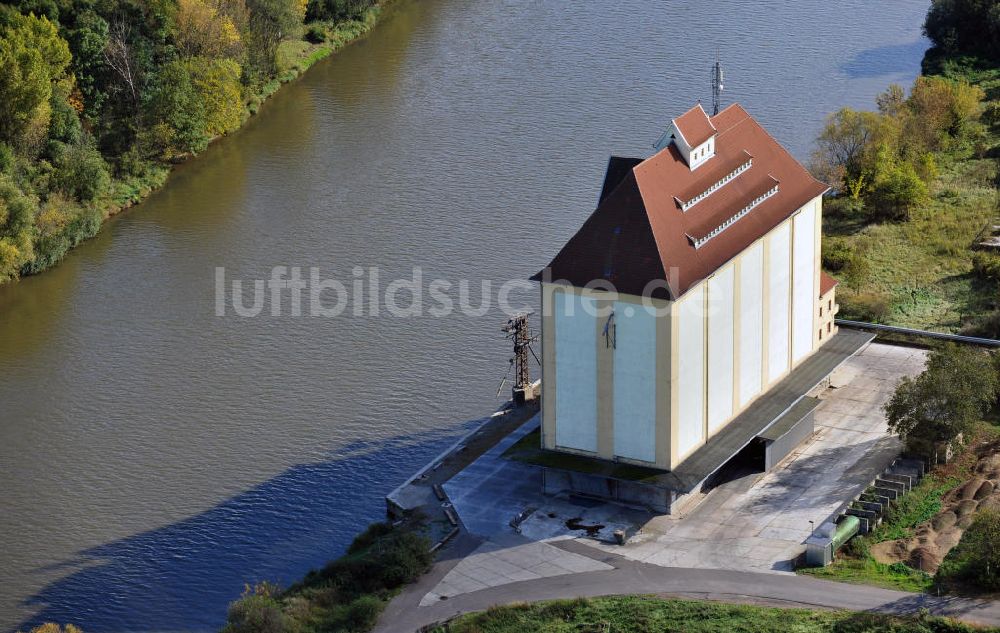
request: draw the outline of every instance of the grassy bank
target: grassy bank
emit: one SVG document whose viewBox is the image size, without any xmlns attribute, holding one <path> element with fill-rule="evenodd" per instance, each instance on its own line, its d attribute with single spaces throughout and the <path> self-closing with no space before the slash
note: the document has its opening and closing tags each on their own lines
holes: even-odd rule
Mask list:
<svg viewBox="0 0 1000 633">
<path fill-rule="evenodd" d="M 981 116 L 922 157 L 928 171 L 924 173 L 926 194 L 919 197 L 904 218 L 875 219 L 865 203 L 848 195 L 828 200 L 824 215 L 824 266 L 842 282 L 838 292 L 842 318 L 888 323 L 902 326 L 994 336 L 1000 334 L 997 325 L 998 276 L 984 273 L 974 245 L 1000 215 L 997 192 L 1000 127 L 990 118 Z M 978 112 L 992 112 L 1000 98 L 1000 70 L 967 61 L 943 66 L 940 77 L 969 84 L 982 90 L 985 97 L 978 107 Z M 903 145 L 914 132 L 903 129 Z"/>
<path fill-rule="evenodd" d="M 417 517 L 410 522 L 396 527 L 385 523 L 375 523 L 356 538 L 343 556 L 330 562 L 321 569 L 309 572 L 301 581 L 284 590 L 266 582 L 246 589 L 243 596 L 230 605 L 223 633 L 303 633 L 368 631 L 374 625 L 387 602 L 406 584 L 411 582 L 428 569 L 433 558 L 426 535 L 426 525 Z"/>
<path fill-rule="evenodd" d="M 561 601 L 494 607 L 484 612 L 460 617 L 434 630 L 435 633 L 519 633 L 527 631 L 550 633 L 602 633 L 624 631 L 635 633 L 675 631 L 687 633 L 770 633 L 776 631 L 795 633 L 873 633 L 886 632 L 901 633 L 970 632 L 976 629 L 944 619 L 921 617 L 906 618 L 868 614 L 734 605 L 697 601 L 666 599 L 648 596 L 625 596 Z"/>
</svg>

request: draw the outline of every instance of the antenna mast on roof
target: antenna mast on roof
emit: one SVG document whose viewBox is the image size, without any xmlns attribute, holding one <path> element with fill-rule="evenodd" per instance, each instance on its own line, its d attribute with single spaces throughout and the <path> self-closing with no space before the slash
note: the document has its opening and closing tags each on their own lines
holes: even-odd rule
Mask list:
<svg viewBox="0 0 1000 633">
<path fill-rule="evenodd" d="M 723 80 L 724 80 L 722 67 L 719 58 L 719 54 L 717 49 L 717 58 L 715 63 L 712 68 L 712 80 L 713 96 L 712 100 L 713 110 L 713 116 L 717 115 L 720 111 L 721 99 L 721 94 L 724 89 Z"/>
</svg>

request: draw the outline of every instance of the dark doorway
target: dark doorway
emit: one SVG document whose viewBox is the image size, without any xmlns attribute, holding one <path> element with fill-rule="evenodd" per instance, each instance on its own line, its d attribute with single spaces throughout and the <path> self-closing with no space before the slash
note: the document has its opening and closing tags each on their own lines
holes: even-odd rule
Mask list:
<svg viewBox="0 0 1000 633">
<path fill-rule="evenodd" d="M 705 493 L 714 488 L 731 482 L 740 481 L 745 482 L 748 488 L 755 482 L 759 476 L 765 472 L 766 456 L 766 440 L 759 438 L 754 438 L 751 442 L 730 459 L 706 480 L 702 488 Z"/>
</svg>

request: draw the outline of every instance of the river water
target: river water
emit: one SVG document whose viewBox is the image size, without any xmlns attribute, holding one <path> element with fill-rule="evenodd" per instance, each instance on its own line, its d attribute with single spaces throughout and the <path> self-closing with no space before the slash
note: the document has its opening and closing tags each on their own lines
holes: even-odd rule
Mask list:
<svg viewBox="0 0 1000 633">
<path fill-rule="evenodd" d="M 292 316 L 289 296 L 255 317 L 216 314 L 216 267 L 249 286 L 279 266 L 319 267 L 320 275 L 350 284 L 377 266 L 382 286 L 420 266 L 424 279 L 471 280 L 473 304 L 479 304 L 481 280 L 524 279 L 543 266 L 593 209 L 609 152 L 646 156 L 670 117 L 710 96 L 709 69 L 718 48 L 727 73 L 726 103 L 737 99 L 798 157 L 805 159 L 824 115 L 841 106 L 866 107 L 890 81 L 911 82 L 926 44 L 919 31 L 927 0 L 585 2 L 401 0 L 375 32 L 281 90 L 246 128 L 175 171 L 166 188 L 110 224 L 53 270 L 0 290 L 0 632 L 47 620 L 78 623 L 87 631 L 213 631 L 246 581 L 269 579 L 287 583 L 340 552 L 356 531 L 383 514 L 382 496 L 443 448 L 475 418 L 491 412 L 509 354 L 495 305 L 486 315 L 396 317 L 359 302 L 338 317 Z M 511 297 L 531 305 L 536 293 L 521 291 Z"/>
</svg>

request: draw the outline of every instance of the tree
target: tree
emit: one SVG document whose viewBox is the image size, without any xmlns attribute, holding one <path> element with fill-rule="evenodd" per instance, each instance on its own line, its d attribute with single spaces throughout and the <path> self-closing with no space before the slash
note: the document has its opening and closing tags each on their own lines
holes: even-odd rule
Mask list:
<svg viewBox="0 0 1000 633">
<path fill-rule="evenodd" d="M 56 189 L 84 202 L 89 202 L 103 195 L 110 187 L 110 174 L 106 163 L 98 150 L 86 139 L 65 147 L 54 159 L 55 171 L 52 178 L 52 182 Z"/>
<path fill-rule="evenodd" d="M 0 139 L 22 147 L 41 143 L 48 129 L 52 83 L 63 78 L 70 59 L 68 45 L 58 34 L 55 26 L 45 17 L 26 16 L 15 13 L 7 17 L 8 22 L 0 31 L 0 103 L 5 104 L 0 110 Z"/>
<path fill-rule="evenodd" d="M 200 97 L 204 111 L 206 133 L 211 136 L 225 134 L 238 129 L 243 119 L 244 111 L 240 81 L 241 71 L 240 66 L 232 59 L 215 59 L 196 58 L 187 60 L 186 66 L 194 86 Z"/>
<path fill-rule="evenodd" d="M 876 104 L 879 111 L 882 115 L 895 117 L 901 114 L 905 106 L 906 97 L 904 88 L 898 84 L 892 83 L 884 92 L 879 94 L 876 98 Z"/>
<path fill-rule="evenodd" d="M 221 11 L 219 6 L 209 0 L 178 0 L 178 6 L 175 18 L 176 26 L 175 42 L 182 57 L 201 57 L 214 58 L 227 57 L 238 58 L 242 53 L 242 42 L 240 33 L 232 17 Z"/>
<path fill-rule="evenodd" d="M 252 83 L 261 83 L 274 76 L 276 69 L 276 53 L 278 45 L 285 34 L 300 22 L 298 12 L 299 0 L 247 0 L 247 6 L 249 13 L 247 48 L 247 71 Z"/>
<path fill-rule="evenodd" d="M 905 221 L 909 219 L 913 210 L 927 199 L 927 186 L 910 163 L 904 162 L 893 166 L 885 174 L 876 179 L 871 191 L 866 198 L 866 204 L 871 207 L 874 218 L 880 220 Z"/>
<path fill-rule="evenodd" d="M 24 195 L 8 177 L 0 175 L 0 281 L 18 277 L 22 267 L 32 260 L 33 254 L 31 235 L 37 204 L 34 200 Z"/>
<path fill-rule="evenodd" d="M 193 81 L 187 64 L 181 60 L 175 60 L 162 68 L 158 76 L 147 106 L 148 125 L 152 128 L 160 127 L 166 133 L 156 142 L 160 145 L 156 149 L 169 156 L 180 153 L 197 153 L 206 147 L 209 139 L 207 119 L 203 100 Z"/>
<path fill-rule="evenodd" d="M 879 140 L 886 137 L 887 127 L 883 117 L 874 112 L 858 111 L 848 108 L 843 108 L 827 118 L 824 128 L 817 140 L 818 149 L 814 156 L 814 163 L 820 173 L 839 174 L 843 182 L 830 184 L 841 186 L 855 197 L 859 196 L 870 180 L 871 156 Z"/>
<path fill-rule="evenodd" d="M 899 435 L 913 452 L 929 457 L 933 456 L 937 445 L 950 442 L 969 430 L 996 401 L 999 385 L 996 371 L 990 354 L 974 348 L 949 344 L 930 352 L 925 371 L 915 378 L 903 377 L 884 409 L 890 431 Z"/>
<path fill-rule="evenodd" d="M 1000 59 L 1000 5 L 994 0 L 932 0 L 924 25 L 924 32 L 938 50 L 948 55 L 961 54 L 973 55 L 995 60 Z"/>
<path fill-rule="evenodd" d="M 107 97 L 107 76 L 109 69 L 105 60 L 105 52 L 108 45 L 109 33 L 109 25 L 107 21 L 92 10 L 86 9 L 76 15 L 73 26 L 67 30 L 67 38 L 73 54 L 72 67 L 79 88 L 83 94 L 84 112 L 92 118 L 97 118 Z"/>
<path fill-rule="evenodd" d="M 914 83 L 906 106 L 914 116 L 907 131 L 907 138 L 921 139 L 924 148 L 933 150 L 946 146 L 948 137 L 957 137 L 965 130 L 969 122 L 973 121 L 979 114 L 979 103 L 985 96 L 983 90 L 963 80 L 953 80 L 936 76 L 919 76 Z"/>
<path fill-rule="evenodd" d="M 3 106 L 0 110 L 0 139 L 14 145 L 19 145 L 22 135 L 35 120 L 43 119 L 47 122 L 47 112 L 44 108 L 51 94 L 51 81 L 41 53 L 37 50 L 29 47 L 16 31 L 6 31 L 0 39 L 0 102 Z"/>
</svg>

